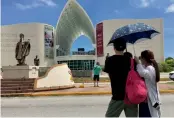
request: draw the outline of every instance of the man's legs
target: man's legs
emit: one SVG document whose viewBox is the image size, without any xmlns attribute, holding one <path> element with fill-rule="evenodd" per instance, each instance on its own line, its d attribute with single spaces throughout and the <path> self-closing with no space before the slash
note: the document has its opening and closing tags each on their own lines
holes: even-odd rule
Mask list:
<svg viewBox="0 0 174 118">
<path fill-rule="evenodd" d="M 95 86 L 95 80 L 94 82 L 94 88 Z"/>
<path fill-rule="evenodd" d="M 96 75 L 94 75 L 93 79 L 94 83 L 94 87 L 96 87 Z"/>
<path fill-rule="evenodd" d="M 138 105 L 125 105 L 127 104 L 123 105 L 126 106 L 124 108 L 125 116 L 128 117 L 138 117 Z"/>
<path fill-rule="evenodd" d="M 98 82 L 99 84 L 99 78 L 100 80 L 99 75 L 97 75 L 96 79 L 97 77 L 96 81 L 97 79 L 97 87 L 99 87 Z"/>
<path fill-rule="evenodd" d="M 97 81 L 93 80 L 94 84 L 94 88 L 96 86 L 96 82 Z"/>
<path fill-rule="evenodd" d="M 124 108 L 124 103 L 121 99 L 121 101 L 111 100 L 108 107 L 107 111 L 105 115 L 105 117 L 119 117 Z"/>
</svg>

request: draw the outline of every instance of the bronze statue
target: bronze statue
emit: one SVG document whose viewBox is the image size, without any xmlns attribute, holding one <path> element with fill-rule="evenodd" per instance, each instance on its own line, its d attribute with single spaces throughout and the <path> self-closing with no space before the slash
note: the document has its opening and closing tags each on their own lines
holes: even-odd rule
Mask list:
<svg viewBox="0 0 174 118">
<path fill-rule="evenodd" d="M 20 36 L 20 39 L 18 43 L 16 44 L 15 57 L 18 62 L 17 66 L 18 64 L 19 66 L 22 65 L 26 65 L 25 62 L 26 56 L 28 56 L 30 52 L 31 45 L 30 44 L 30 39 L 27 40 L 29 41 L 24 41 L 24 34 L 21 33 L 19 36 Z"/>
<path fill-rule="evenodd" d="M 39 66 L 40 62 L 40 61 L 37 55 L 36 56 L 34 60 L 34 64 L 35 66 Z"/>
</svg>

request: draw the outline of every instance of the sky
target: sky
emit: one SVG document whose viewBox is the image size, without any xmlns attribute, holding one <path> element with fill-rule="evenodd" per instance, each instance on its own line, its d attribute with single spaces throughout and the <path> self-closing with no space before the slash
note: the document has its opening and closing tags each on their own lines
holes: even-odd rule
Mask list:
<svg viewBox="0 0 174 118">
<path fill-rule="evenodd" d="M 171 56 L 174 57 L 174 0 L 77 0 L 87 13 L 92 21 L 92 22 L 95 28 L 96 24 L 104 20 L 113 19 L 125 19 L 130 18 L 139 19 L 162 18 L 163 18 L 164 22 L 164 45 L 165 57 Z M 62 10 L 67 1 L 68 0 L 1 0 L 1 25 L 5 25 L 21 23 L 35 22 L 46 23 L 54 26 L 55 27 L 57 23 L 57 21 Z M 72 50 L 77 50 L 77 48 L 83 47 L 87 50 L 93 49 L 92 47 L 92 43 L 87 37 L 83 36 L 80 36 L 74 43 L 72 47 Z"/>
</svg>

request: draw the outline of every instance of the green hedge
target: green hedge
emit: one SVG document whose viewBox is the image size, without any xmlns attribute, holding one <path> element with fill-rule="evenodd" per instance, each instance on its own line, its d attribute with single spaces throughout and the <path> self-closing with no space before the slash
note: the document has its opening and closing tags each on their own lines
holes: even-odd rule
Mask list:
<svg viewBox="0 0 174 118">
<path fill-rule="evenodd" d="M 170 72 L 174 70 L 174 59 L 171 57 L 169 57 L 165 59 L 165 61 L 159 64 L 159 68 L 160 72 Z"/>
</svg>

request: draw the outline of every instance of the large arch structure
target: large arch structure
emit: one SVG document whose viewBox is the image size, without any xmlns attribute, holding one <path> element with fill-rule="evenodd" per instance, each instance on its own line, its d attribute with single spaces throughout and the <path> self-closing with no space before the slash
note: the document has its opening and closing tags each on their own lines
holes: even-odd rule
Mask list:
<svg viewBox="0 0 174 118">
<path fill-rule="evenodd" d="M 56 56 L 62 56 L 69 55 L 72 44 L 79 36 L 84 35 L 89 38 L 92 42 L 94 45 L 95 43 L 95 34 L 94 27 L 89 17 L 85 11 L 76 0 L 68 0 L 68 1 L 63 9 L 61 14 L 57 23 L 55 34 L 55 46 L 59 48 L 55 50 L 59 52 L 58 53 Z"/>
</svg>

